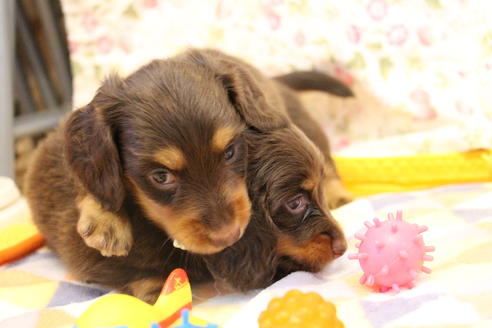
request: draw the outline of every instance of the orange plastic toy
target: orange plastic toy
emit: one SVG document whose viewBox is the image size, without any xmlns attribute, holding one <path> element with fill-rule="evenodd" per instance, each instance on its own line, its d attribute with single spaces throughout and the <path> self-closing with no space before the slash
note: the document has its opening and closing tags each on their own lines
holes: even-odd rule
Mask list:
<svg viewBox="0 0 492 328">
<path fill-rule="evenodd" d="M 301 327 L 320 328 L 343 328 L 344 324 L 336 317 L 336 308 L 333 303 L 326 301 L 318 294 L 313 292 L 307 293 L 302 293 L 297 290 L 291 290 L 282 297 L 278 298 L 273 298 L 270 302 L 266 310 L 262 312 L 258 320 L 260 328 L 297 328 Z"/>
</svg>

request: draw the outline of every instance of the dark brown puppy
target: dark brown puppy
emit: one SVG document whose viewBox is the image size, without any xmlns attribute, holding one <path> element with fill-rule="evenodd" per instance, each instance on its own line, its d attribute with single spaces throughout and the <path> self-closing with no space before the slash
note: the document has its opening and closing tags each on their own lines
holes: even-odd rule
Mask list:
<svg viewBox="0 0 492 328">
<path fill-rule="evenodd" d="M 302 131 L 293 126 L 263 133 L 252 131 L 246 134 L 249 146 L 248 161 L 248 188 L 253 206 L 252 217 L 245 233 L 241 240 L 217 254 L 204 257 L 208 268 L 216 280 L 228 283 L 234 282 L 234 287 L 244 290 L 265 287 L 289 273 L 299 270 L 317 272 L 331 261 L 345 252 L 346 244 L 342 231 L 331 215 L 329 210 L 351 201 L 351 197 L 341 185 L 330 152 L 328 141 L 320 126 L 314 121 L 292 90 L 282 85 L 279 88 L 284 98 L 290 118 Z M 350 96 L 350 90 L 342 84 L 321 73 L 311 72 L 289 74 L 289 79 L 276 79 L 299 89 L 314 89 L 335 94 L 342 90 L 345 96 Z"/>
<path fill-rule="evenodd" d="M 93 281 L 123 290 L 148 301 L 153 300 L 160 288 L 163 276 L 176 266 L 185 267 L 193 282 L 211 279 L 203 260 L 209 257 L 195 255 L 216 252 L 218 247 L 190 234 L 194 230 L 200 232 L 195 222 L 181 212 L 170 212 L 161 187 L 155 194 L 146 184 L 146 166 L 139 164 L 139 158 L 147 159 L 154 149 L 145 146 L 140 132 L 155 142 L 164 137 L 159 133 L 171 133 L 175 130 L 177 149 L 185 156 L 187 165 L 216 170 L 215 166 L 202 159 L 217 151 L 214 140 L 223 139 L 207 136 L 207 123 L 200 124 L 199 120 L 231 123 L 231 113 L 197 116 L 188 108 L 203 99 L 207 106 L 197 111 L 221 107 L 221 97 L 226 96 L 226 107 L 256 132 L 247 140 L 264 150 L 249 159 L 255 164 L 250 186 L 258 179 L 264 186 L 275 180 L 281 184 L 268 193 L 259 188 L 257 205 L 263 208 L 253 215 L 254 224 L 248 228 L 247 238 L 243 238 L 237 249 L 244 247 L 247 253 L 225 258 L 209 266 L 215 277 L 227 281 L 234 287 L 242 290 L 262 286 L 271 281 L 263 276 L 277 273 L 276 261 L 286 270 L 305 269 L 316 270 L 344 251 L 345 243 L 341 230 L 328 213 L 328 204 L 337 204 L 346 195 L 339 190 L 340 183 L 329 161 L 286 117 L 286 110 L 277 94 L 287 95 L 281 86 L 269 82 L 250 66 L 216 51 L 191 51 L 170 61 L 154 63 L 144 69 L 151 67 L 154 71 L 143 74 L 144 78 L 130 83 L 134 91 L 127 89 L 132 77 L 113 88 L 103 87 L 91 105 L 76 114 L 67 122 L 66 135 L 56 134 L 40 148 L 36 162 L 29 175 L 28 195 L 37 221 L 49 242 L 79 279 Z M 306 234 L 293 234 L 289 227 L 281 228 L 282 209 L 290 208 L 292 217 L 299 217 L 299 208 L 307 207 L 311 208 L 307 217 L 313 224 L 306 224 Z M 180 157 L 175 157 L 176 149 L 162 155 L 168 166 L 174 165 L 175 170 L 160 171 L 156 180 L 165 184 L 184 180 L 183 174 L 188 174 L 188 166 L 180 170 Z M 169 112 L 158 105 L 173 103 L 169 122 L 176 121 L 176 126 L 155 126 L 155 113 L 146 109 L 150 101 L 143 96 L 154 97 L 153 92 L 163 92 L 169 98 L 152 104 L 169 116 Z M 218 172 L 198 171 L 194 177 L 199 182 L 187 191 L 193 195 L 187 201 L 170 203 L 177 208 L 193 204 L 193 197 L 201 198 L 210 195 L 200 182 L 216 182 Z M 94 136 L 114 143 L 115 151 L 94 151 L 84 145 L 82 138 L 93 140 Z M 115 175 L 111 166 L 108 176 L 119 178 L 105 180 L 107 172 L 101 172 L 100 160 L 106 154 L 120 165 Z M 123 186 L 123 200 L 115 208 L 110 196 L 104 197 L 98 193 L 100 186 L 117 196 L 120 180 Z M 161 64 L 170 62 L 183 71 L 164 82 L 159 74 L 166 76 L 169 65 L 159 70 Z M 88 131 L 80 135 L 76 117 L 86 118 L 85 111 L 89 111 Z M 274 157 L 284 163 L 261 162 L 267 158 L 271 144 L 281 152 Z M 250 279 L 248 273 L 238 274 L 243 268 L 248 270 L 267 264 L 267 268 L 257 272 L 258 279 Z M 56 186 L 53 194 L 45 195 L 41 186 L 47 182 Z M 102 123 L 110 126 L 101 135 L 91 128 Z M 177 246 L 186 248 L 190 253 L 172 248 L 169 237 L 179 242 Z M 78 169 L 88 175 L 89 182 L 79 177 Z M 100 97 L 109 95 L 110 104 L 105 104 Z M 100 254 L 128 256 L 105 258 Z M 215 199 L 207 199 L 202 204 L 214 204 Z M 65 159 L 59 156 L 65 143 Z M 165 210 L 155 203 L 160 201 L 166 204 Z M 155 88 L 147 93 L 146 82 Z M 238 146 L 233 150 L 240 155 L 242 148 Z M 169 91 L 169 84 L 175 84 L 179 86 Z M 187 91 L 193 101 L 185 100 Z M 176 108 L 186 111 L 175 115 Z M 277 208 L 265 205 L 277 203 Z M 107 108 L 99 112 L 93 108 Z M 248 260 L 241 264 L 240 257 Z M 280 180 L 283 171 L 287 176 Z"/>
<path fill-rule="evenodd" d="M 152 62 L 125 79 L 112 77 L 105 81 L 90 104 L 72 113 L 66 122 L 39 147 L 27 176 L 26 193 L 36 223 L 50 246 L 62 259 L 76 278 L 124 290 L 151 302 L 162 285 L 162 278 L 177 266 L 186 267 L 192 281 L 202 281 L 210 278 L 201 258 L 193 254 L 208 254 L 220 251 L 240 238 L 250 218 L 250 205 L 245 182 L 247 146 L 242 134 L 246 124 L 254 121 L 256 128 L 268 130 L 286 126 L 288 119 L 283 115 L 276 114 L 276 108 L 283 110 L 283 104 L 272 82 L 247 65 L 228 57 L 213 69 L 203 63 L 199 52 L 192 51 L 180 57 Z M 184 252 L 173 247 L 173 240 L 190 251 Z"/>
<path fill-rule="evenodd" d="M 234 282 L 234 287 L 244 290 L 255 288 L 265 287 L 286 274 L 298 270 L 317 272 L 334 259 L 342 255 L 347 250 L 343 231 L 331 215 L 329 204 L 336 175 L 332 168 L 326 164 L 323 155 L 305 135 L 294 126 L 265 133 L 252 132 L 247 138 L 250 147 L 248 169 L 248 187 L 253 207 L 250 223 L 242 239 L 222 252 L 203 257 L 215 279 L 229 283 Z"/>
</svg>

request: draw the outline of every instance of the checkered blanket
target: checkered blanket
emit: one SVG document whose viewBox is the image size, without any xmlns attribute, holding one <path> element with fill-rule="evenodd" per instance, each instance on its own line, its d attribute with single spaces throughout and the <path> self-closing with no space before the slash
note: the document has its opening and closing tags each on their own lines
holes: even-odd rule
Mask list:
<svg viewBox="0 0 492 328">
<path fill-rule="evenodd" d="M 195 307 L 193 313 L 212 322 L 221 323 L 225 328 L 256 327 L 257 317 L 272 297 L 281 295 L 291 288 L 317 292 L 337 305 L 338 315 L 347 327 L 492 327 L 492 183 L 447 186 L 425 191 L 378 195 L 356 201 L 335 211 L 334 215 L 341 221 L 348 235 L 352 236 L 363 227 L 363 222 L 376 216 L 384 219 L 387 213 L 403 210 L 404 219 L 410 222 L 428 225 L 429 231 L 424 234 L 425 243 L 436 246 L 435 260 L 428 265 L 434 271 L 429 275 L 421 275 L 414 290 L 402 290 L 399 294 L 384 294 L 374 293 L 358 282 L 361 273 L 358 263 L 343 257 L 318 274 L 296 272 L 264 290 L 244 295 L 224 295 L 214 297 Z M 81 284 L 70 279 L 64 267 L 52 253 L 44 248 L 28 257 L 0 268 L 0 327 L 70 327 L 76 318 L 96 298 L 109 292 L 97 286 Z M 355 241 L 350 237 L 350 252 L 355 252 Z"/>
</svg>

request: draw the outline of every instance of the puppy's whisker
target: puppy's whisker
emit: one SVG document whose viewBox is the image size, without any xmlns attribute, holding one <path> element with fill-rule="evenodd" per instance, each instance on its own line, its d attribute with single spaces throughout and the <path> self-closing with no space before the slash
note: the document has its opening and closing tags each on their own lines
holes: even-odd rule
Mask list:
<svg viewBox="0 0 492 328">
<path fill-rule="evenodd" d="M 191 267 L 195 264 L 196 260 L 195 256 L 194 256 L 190 253 L 186 252 L 185 255 L 185 262 L 187 266 L 187 267 Z"/>
<path fill-rule="evenodd" d="M 176 248 L 172 248 L 169 252 L 168 256 L 167 257 L 163 262 L 163 267 L 167 265 L 170 260 L 175 253 L 176 252 Z"/>
<path fill-rule="evenodd" d="M 189 261 L 190 257 L 188 252 L 186 252 L 184 256 L 184 259 L 185 267 L 189 267 Z"/>
<path fill-rule="evenodd" d="M 162 251 L 166 245 L 171 239 L 169 236 L 162 244 L 160 248 L 159 247 L 159 251 Z"/>
</svg>

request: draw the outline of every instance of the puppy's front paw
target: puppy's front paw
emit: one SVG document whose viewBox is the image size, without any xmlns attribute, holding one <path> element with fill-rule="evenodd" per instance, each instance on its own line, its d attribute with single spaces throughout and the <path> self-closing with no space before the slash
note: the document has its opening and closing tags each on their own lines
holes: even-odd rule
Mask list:
<svg viewBox="0 0 492 328">
<path fill-rule="evenodd" d="M 112 213 L 105 211 L 97 204 L 90 204 L 96 201 L 87 202 L 85 200 L 79 204 L 80 210 L 80 216 L 77 225 L 77 231 L 87 245 L 100 251 L 103 256 L 127 256 L 133 244 L 132 229 L 128 221 L 123 218 L 119 217 Z"/>
</svg>

